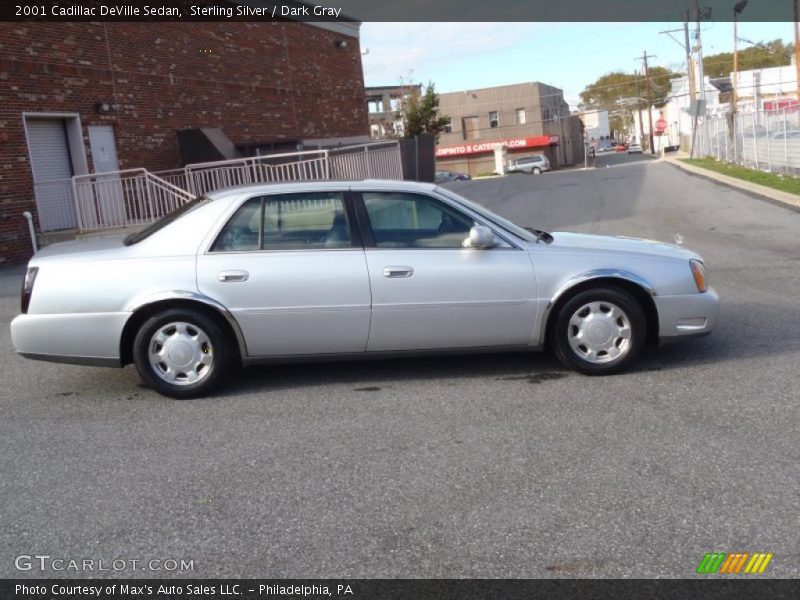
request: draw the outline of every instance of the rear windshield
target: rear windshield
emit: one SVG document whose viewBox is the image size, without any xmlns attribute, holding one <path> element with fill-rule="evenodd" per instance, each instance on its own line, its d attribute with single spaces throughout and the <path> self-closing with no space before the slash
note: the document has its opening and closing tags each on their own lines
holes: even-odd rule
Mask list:
<svg viewBox="0 0 800 600">
<path fill-rule="evenodd" d="M 200 196 L 188 202 L 166 216 L 143 229 L 126 237 L 123 244 L 127 246 L 133 245 L 141 241 L 200 206 L 211 202 L 210 198 L 204 196 Z"/>
</svg>

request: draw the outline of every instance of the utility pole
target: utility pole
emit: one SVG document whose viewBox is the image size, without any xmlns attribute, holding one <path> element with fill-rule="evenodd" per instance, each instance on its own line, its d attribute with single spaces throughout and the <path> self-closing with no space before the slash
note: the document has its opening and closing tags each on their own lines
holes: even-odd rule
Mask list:
<svg viewBox="0 0 800 600">
<path fill-rule="evenodd" d="M 668 30 L 659 32 L 667 35 L 680 46 L 683 48 L 686 56 L 687 72 L 687 76 L 689 88 L 689 107 L 696 99 L 696 85 L 694 63 L 690 42 L 689 29 L 689 10 L 685 10 L 683 15 L 684 17 L 683 29 Z M 678 33 L 683 30 L 684 40 L 682 43 L 671 34 Z M 694 131 L 696 124 L 696 118 L 692 118 L 692 144 L 694 139 Z M 679 135 L 683 132 L 679 124 Z"/>
<path fill-rule="evenodd" d="M 696 37 L 696 46 L 698 58 L 698 67 L 700 99 L 701 99 L 705 105 L 705 92 L 704 73 L 700 25 L 701 15 L 698 4 L 698 0 L 693 0 L 696 22 L 695 39 Z"/>
<path fill-rule="evenodd" d="M 795 41 L 794 43 L 796 72 L 797 92 L 797 97 L 800 101 L 800 24 L 798 21 L 798 0 L 793 0 L 794 37 Z"/>
<path fill-rule="evenodd" d="M 733 56 L 734 62 L 734 79 L 733 84 L 731 113 L 735 115 L 738 110 L 738 19 L 739 15 L 744 9 L 748 3 L 748 0 L 740 0 L 734 7 L 733 12 L 734 10 L 734 52 Z"/>
<path fill-rule="evenodd" d="M 642 113 L 641 100 L 639 99 L 637 102 L 638 114 L 639 126 L 639 130 L 640 134 L 638 142 L 641 144 L 642 143 L 644 134 L 642 118 Z M 640 98 L 639 82 L 638 79 L 638 72 L 635 72 L 634 77 L 635 75 L 636 87 L 636 92 L 637 98 Z"/>
<path fill-rule="evenodd" d="M 687 10 L 684 14 L 684 34 L 685 40 L 684 44 L 685 48 L 687 63 L 687 72 L 689 78 L 690 96 L 691 100 L 696 100 L 696 91 L 694 65 L 689 37 L 689 30 L 688 26 L 689 18 L 689 11 Z"/>
<path fill-rule="evenodd" d="M 653 132 L 652 117 L 652 104 L 651 83 L 649 75 L 648 62 L 648 58 L 655 58 L 655 55 L 647 55 L 646 49 L 642 57 L 644 68 L 644 73 L 646 89 L 646 97 L 648 105 L 649 142 L 649 150 L 651 154 L 654 154 Z"/>
</svg>

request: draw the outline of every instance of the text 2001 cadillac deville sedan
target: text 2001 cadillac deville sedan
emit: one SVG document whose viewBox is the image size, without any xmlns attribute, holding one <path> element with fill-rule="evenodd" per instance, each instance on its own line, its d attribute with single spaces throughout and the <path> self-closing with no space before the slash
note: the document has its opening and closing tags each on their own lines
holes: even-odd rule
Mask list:
<svg viewBox="0 0 800 600">
<path fill-rule="evenodd" d="M 54 245 L 38 252 L 30 262 L 22 290 L 22 312 L 10 325 L 16 352 L 33 359 L 121 367 L 133 361 L 146 384 L 169 397 L 188 398 L 205 394 L 221 381 L 230 365 L 324 357 L 374 356 L 437 351 L 484 351 L 490 349 L 539 349 L 549 344 L 564 364 L 584 374 L 614 374 L 630 364 L 648 342 L 711 332 L 718 314 L 718 297 L 708 286 L 703 259 L 686 249 L 650 241 L 523 229 L 452 192 L 429 184 L 389 181 L 325 182 L 258 185 L 219 191 L 197 199 L 144 230 L 127 237 L 96 238 Z"/>
</svg>

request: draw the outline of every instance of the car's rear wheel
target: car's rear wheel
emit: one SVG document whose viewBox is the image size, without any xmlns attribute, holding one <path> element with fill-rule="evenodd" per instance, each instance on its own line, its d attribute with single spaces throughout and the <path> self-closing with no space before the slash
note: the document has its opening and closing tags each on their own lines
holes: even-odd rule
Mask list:
<svg viewBox="0 0 800 600">
<path fill-rule="evenodd" d="M 230 355 L 225 334 L 215 321 L 199 311 L 188 309 L 170 309 L 153 316 L 142 325 L 134 340 L 133 355 L 137 370 L 146 384 L 163 395 L 179 399 L 189 399 L 206 395 L 217 385 L 228 366 Z"/>
<path fill-rule="evenodd" d="M 541 174 L 541 169 L 537 167 L 534 167 L 531 172 L 532 174 L 537 175 Z"/>
<path fill-rule="evenodd" d="M 579 293 L 565 303 L 558 312 L 552 333 L 554 350 L 561 363 L 584 374 L 599 375 L 616 373 L 630 365 L 640 353 L 646 341 L 646 318 L 640 305 L 630 294 L 621 289 L 609 286 L 587 290 Z"/>
</svg>

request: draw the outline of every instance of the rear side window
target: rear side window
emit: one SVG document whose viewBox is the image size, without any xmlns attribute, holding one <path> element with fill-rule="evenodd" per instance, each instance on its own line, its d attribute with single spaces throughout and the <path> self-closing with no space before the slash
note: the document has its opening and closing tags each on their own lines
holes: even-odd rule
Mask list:
<svg viewBox="0 0 800 600">
<path fill-rule="evenodd" d="M 261 250 L 282 250 L 346 248 L 352 246 L 351 227 L 346 215 L 343 193 L 303 193 L 299 194 L 274 195 L 253 198 L 245 202 L 230 219 L 222 230 L 211 248 L 211 252 L 241 252 Z"/>
<path fill-rule="evenodd" d="M 143 240 L 192 211 L 198 207 L 207 204 L 212 201 L 208 197 L 202 196 L 194 199 L 188 202 L 159 220 L 155 222 L 138 232 L 128 235 L 124 240 L 124 245 L 128 246 L 136 244 Z"/>
</svg>

